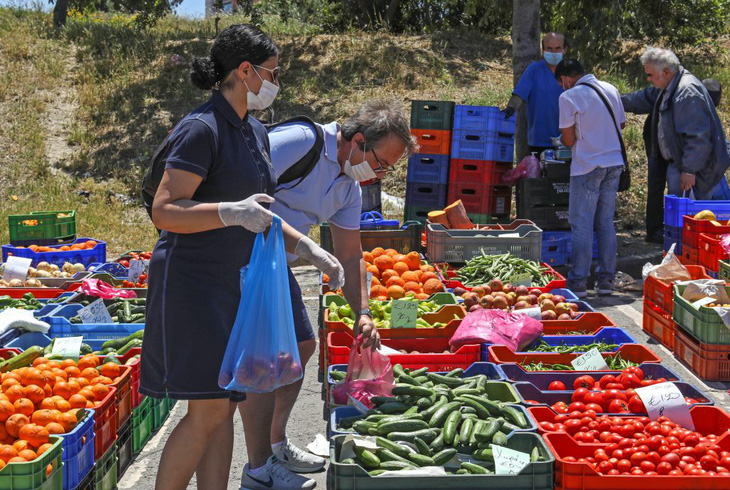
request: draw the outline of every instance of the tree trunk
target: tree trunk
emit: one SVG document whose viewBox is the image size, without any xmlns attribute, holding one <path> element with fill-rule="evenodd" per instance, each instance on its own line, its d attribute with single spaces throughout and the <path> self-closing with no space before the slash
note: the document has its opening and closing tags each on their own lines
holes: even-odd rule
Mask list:
<svg viewBox="0 0 730 490">
<path fill-rule="evenodd" d="M 513 0 L 513 18 L 512 31 L 513 53 L 513 82 L 515 86 L 528 65 L 540 57 L 540 0 Z M 517 126 L 515 146 L 517 161 L 519 161 L 528 154 L 527 125 L 527 104 L 522 104 L 517 117 Z"/>
<path fill-rule="evenodd" d="M 57 29 L 64 26 L 66 22 L 67 18 L 68 8 L 68 0 L 57 0 L 54 9 L 53 23 L 55 28 Z"/>
</svg>

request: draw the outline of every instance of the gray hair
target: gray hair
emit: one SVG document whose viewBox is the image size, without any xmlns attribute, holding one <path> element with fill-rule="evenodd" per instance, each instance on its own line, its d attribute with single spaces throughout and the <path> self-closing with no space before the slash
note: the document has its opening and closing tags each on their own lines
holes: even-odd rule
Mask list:
<svg viewBox="0 0 730 490">
<path fill-rule="evenodd" d="M 668 69 L 672 74 L 676 74 L 678 72 L 680 65 L 680 61 L 674 52 L 668 49 L 653 46 L 649 46 L 641 56 L 640 59 L 642 65 L 650 64 L 659 70 Z"/>
<path fill-rule="evenodd" d="M 346 120 L 341 126 L 341 134 L 347 141 L 351 141 L 355 134 L 359 132 L 364 135 L 366 145 L 371 148 L 377 147 L 380 142 L 392 133 L 398 137 L 405 143 L 407 155 L 416 152 L 417 144 L 410 132 L 409 121 L 397 102 L 375 99 L 366 102 L 358 108 L 357 112 Z"/>
</svg>

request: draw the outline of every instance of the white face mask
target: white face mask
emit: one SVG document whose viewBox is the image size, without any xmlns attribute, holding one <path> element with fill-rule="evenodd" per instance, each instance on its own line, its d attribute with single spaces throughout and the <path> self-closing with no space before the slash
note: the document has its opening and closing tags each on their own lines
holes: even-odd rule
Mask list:
<svg viewBox="0 0 730 490">
<path fill-rule="evenodd" d="M 354 148 L 351 148 L 350 154 L 349 154 L 344 167 L 345 174 L 357 181 L 362 182 L 377 178 L 375 171 L 371 167 L 365 158 L 362 163 L 354 165 L 353 166 L 350 160 Z M 365 156 L 365 152 L 363 148 L 363 159 Z"/>
<path fill-rule="evenodd" d="M 275 99 L 279 89 L 279 86 L 261 78 L 256 69 L 253 69 L 262 81 L 262 85 L 258 94 L 254 94 L 249 88 L 244 80 L 244 84 L 248 90 L 247 97 L 247 108 L 250 110 L 263 110 L 269 107 Z"/>
</svg>

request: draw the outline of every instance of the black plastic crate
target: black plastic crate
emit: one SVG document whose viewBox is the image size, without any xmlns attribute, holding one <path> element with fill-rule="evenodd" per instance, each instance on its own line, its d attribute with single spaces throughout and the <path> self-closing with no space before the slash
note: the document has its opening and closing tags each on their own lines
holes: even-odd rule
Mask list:
<svg viewBox="0 0 730 490">
<path fill-rule="evenodd" d="M 569 204 L 570 186 L 570 179 L 562 178 L 555 179 L 545 178 L 525 178 L 518 181 L 516 188 L 518 209 L 537 206 L 552 205 L 564 206 Z"/>
<path fill-rule="evenodd" d="M 544 230 L 565 230 L 570 229 L 568 218 L 569 215 L 568 206 L 538 206 L 522 209 L 518 206 L 517 217 L 520 219 L 529 219 L 539 227 Z"/>
<path fill-rule="evenodd" d="M 411 104 L 411 128 L 416 129 L 452 130 L 455 103 L 450 101 L 435 101 L 413 100 Z"/>
<path fill-rule="evenodd" d="M 118 431 L 118 438 L 117 442 L 118 450 L 118 462 L 117 460 L 118 471 L 117 469 L 118 479 L 121 479 L 122 476 L 131 464 L 133 460 L 133 440 L 132 436 L 133 432 L 132 427 L 132 419 L 129 419 L 122 429 Z"/>
<path fill-rule="evenodd" d="M 551 161 L 549 162 L 545 162 L 542 169 L 543 176 L 547 178 L 561 178 L 570 179 L 570 163 L 567 162 Z"/>
<path fill-rule="evenodd" d="M 447 184 L 437 184 L 413 182 L 409 182 L 406 186 L 406 194 L 405 203 L 407 206 L 426 207 L 431 207 L 431 210 L 443 209 L 446 205 L 447 191 Z"/>
</svg>

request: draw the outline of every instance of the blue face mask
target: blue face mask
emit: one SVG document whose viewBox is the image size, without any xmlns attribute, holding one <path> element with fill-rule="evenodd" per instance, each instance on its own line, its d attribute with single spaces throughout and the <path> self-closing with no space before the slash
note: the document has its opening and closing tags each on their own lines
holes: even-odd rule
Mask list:
<svg viewBox="0 0 730 490">
<path fill-rule="evenodd" d="M 562 62 L 563 57 L 563 53 L 561 52 L 555 53 L 549 52 L 545 52 L 544 54 L 544 58 L 549 65 L 554 65 L 552 66 L 559 64 L 561 60 Z"/>
</svg>

